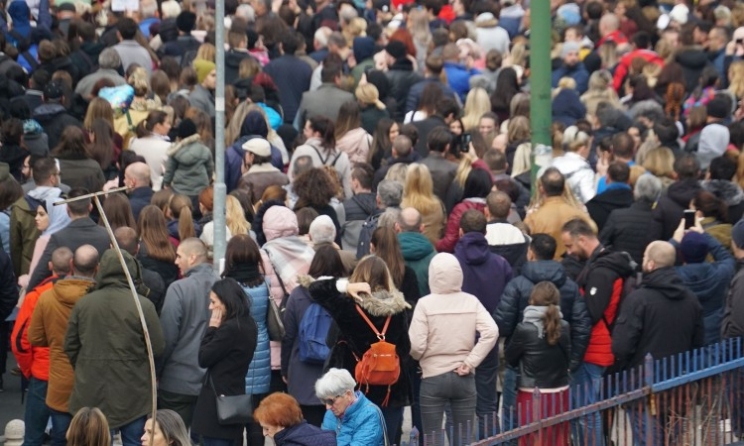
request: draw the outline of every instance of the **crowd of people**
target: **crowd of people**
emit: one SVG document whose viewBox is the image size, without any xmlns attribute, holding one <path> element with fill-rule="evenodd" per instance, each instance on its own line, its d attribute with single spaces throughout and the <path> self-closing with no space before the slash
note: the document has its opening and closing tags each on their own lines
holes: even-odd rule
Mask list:
<svg viewBox="0 0 744 446">
<path fill-rule="evenodd" d="M 26 389 L 24 446 L 41 446 L 49 423 L 52 445 L 105 445 L 117 430 L 125 446 L 262 445 L 267 435 L 279 445 L 400 445 L 406 407 L 411 406 L 413 426 L 427 435 L 447 425 L 478 428 L 449 430 L 453 444 L 462 444 L 594 402 L 607 393 L 601 377 L 642 366 L 647 354 L 658 360 L 744 335 L 744 190 L 744 5 L 735 1 L 552 0 L 552 158 L 534 175 L 530 120 L 529 0 L 337 0 L 225 0 L 225 48 L 216 48 L 214 1 L 140 0 L 126 12 L 115 2 L 11 0 L 0 7 L 0 322 L 0 390 L 10 344 Z M 215 116 L 224 109 L 226 251 L 224 259 L 214 259 L 215 229 Z M 610 444 L 608 428 L 597 413 L 549 428 L 550 444 Z M 627 410 L 637 444 L 664 436 L 667 411 L 643 407 Z M 229 397 L 252 395 L 248 413 L 225 415 Z M 139 305 L 156 363 L 157 389 L 151 382 Z M 737 436 L 744 430 L 741 412 L 733 405 L 728 412 Z M 225 100 L 214 98 L 218 76 L 226 82 Z M 535 389 L 546 395 L 538 413 L 532 412 Z M 158 418 L 149 421 L 153 391 L 157 392 Z M 217 52 L 225 52 L 224 73 L 214 65 Z M 135 282 L 139 306 L 130 292 L 127 272 Z M 101 191 L 101 210 L 87 195 Z M 121 263 L 111 243 L 124 251 Z"/>
</svg>

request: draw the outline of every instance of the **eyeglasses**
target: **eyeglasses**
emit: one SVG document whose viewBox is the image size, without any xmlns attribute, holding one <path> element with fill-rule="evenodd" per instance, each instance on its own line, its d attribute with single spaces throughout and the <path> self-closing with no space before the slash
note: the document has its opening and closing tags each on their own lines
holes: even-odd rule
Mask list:
<svg viewBox="0 0 744 446">
<path fill-rule="evenodd" d="M 341 397 L 341 395 L 337 395 L 337 396 L 331 398 L 321 399 L 321 403 L 322 402 L 327 406 L 333 406 L 335 403 L 337 399 Z"/>
</svg>

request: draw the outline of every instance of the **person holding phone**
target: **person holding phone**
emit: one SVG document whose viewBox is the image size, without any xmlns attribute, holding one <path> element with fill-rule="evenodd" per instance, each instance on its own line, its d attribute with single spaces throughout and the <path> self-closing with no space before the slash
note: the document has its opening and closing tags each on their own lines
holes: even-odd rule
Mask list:
<svg viewBox="0 0 744 446">
<path fill-rule="evenodd" d="M 207 370 L 203 385 L 195 406 L 192 428 L 192 436 L 200 437 L 202 446 L 231 446 L 242 443 L 243 424 L 221 424 L 218 417 L 216 400 L 218 395 L 232 396 L 245 394 L 245 380 L 258 340 L 258 327 L 251 314 L 251 302 L 241 285 L 234 279 L 228 278 L 215 282 L 209 295 L 209 309 L 211 314 L 206 332 L 202 339 L 198 355 L 199 365 Z"/>
</svg>

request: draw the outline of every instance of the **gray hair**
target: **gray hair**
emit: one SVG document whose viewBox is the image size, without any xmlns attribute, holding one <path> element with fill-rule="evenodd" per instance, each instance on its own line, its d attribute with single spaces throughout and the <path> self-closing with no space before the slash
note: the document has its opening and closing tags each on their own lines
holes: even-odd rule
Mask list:
<svg viewBox="0 0 744 446">
<path fill-rule="evenodd" d="M 182 12 L 182 8 L 178 2 L 174 0 L 167 0 L 161 3 L 162 18 L 160 19 L 175 18 Z"/>
<path fill-rule="evenodd" d="M 251 5 L 247 4 L 241 4 L 237 9 L 235 15 L 236 17 L 240 17 L 245 19 L 249 23 L 255 22 L 255 10 Z"/>
<path fill-rule="evenodd" d="M 377 196 L 379 199 L 381 207 L 398 207 L 402 201 L 403 189 L 403 185 L 397 181 L 387 180 L 382 180 L 377 187 Z"/>
<path fill-rule="evenodd" d="M 387 208 L 380 216 L 378 220 L 378 227 L 394 228 L 400 217 L 400 209 L 396 208 Z"/>
<path fill-rule="evenodd" d="M 636 181 L 634 189 L 634 199 L 637 201 L 644 199 L 652 203 L 658 200 L 662 190 L 662 184 L 659 178 L 651 174 L 642 174 Z"/>
<path fill-rule="evenodd" d="M 112 47 L 109 47 L 102 51 L 99 56 L 98 60 L 100 68 L 111 69 L 118 69 L 121 64 L 121 60 L 117 50 Z"/>
<path fill-rule="evenodd" d="M 336 229 L 334 224 L 330 217 L 326 215 L 320 215 L 313 220 L 309 227 L 309 235 L 314 244 L 327 243 L 333 243 L 336 237 Z"/>
<path fill-rule="evenodd" d="M 332 368 L 315 382 L 315 391 L 317 398 L 322 399 L 331 398 L 342 395 L 348 391 L 354 391 L 356 384 L 355 380 L 346 369 Z"/>
</svg>

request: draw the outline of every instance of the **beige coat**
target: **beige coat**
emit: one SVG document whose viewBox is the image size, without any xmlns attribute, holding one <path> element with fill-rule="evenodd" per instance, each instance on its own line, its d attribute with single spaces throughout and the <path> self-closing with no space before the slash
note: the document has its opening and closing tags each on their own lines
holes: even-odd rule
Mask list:
<svg viewBox="0 0 744 446">
<path fill-rule="evenodd" d="M 566 203 L 562 197 L 547 197 L 539 208 L 526 216 L 524 222 L 529 228 L 531 234 L 544 233 L 552 236 L 557 241 L 557 247 L 554 259 L 559 261 L 565 250 L 561 237 L 561 231 L 564 224 L 575 218 L 582 218 L 595 228 L 597 227 L 585 211 L 572 206 Z"/>
</svg>

